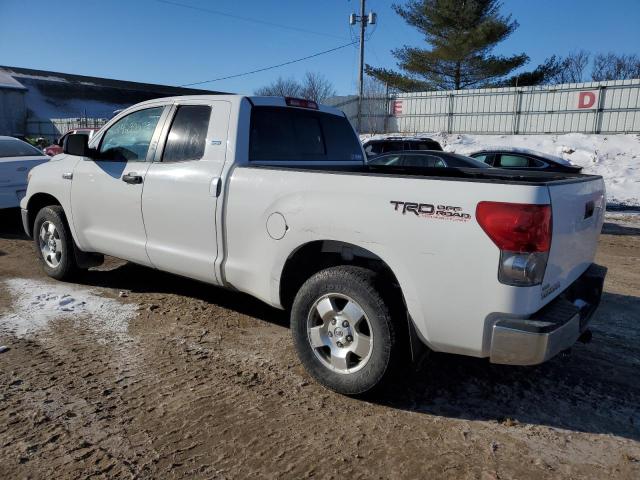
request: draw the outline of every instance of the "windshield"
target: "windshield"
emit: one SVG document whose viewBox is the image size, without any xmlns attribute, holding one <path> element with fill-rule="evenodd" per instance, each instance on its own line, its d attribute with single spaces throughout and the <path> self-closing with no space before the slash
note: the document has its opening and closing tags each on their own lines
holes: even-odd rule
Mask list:
<svg viewBox="0 0 640 480">
<path fill-rule="evenodd" d="M 42 156 L 43 154 L 41 151 L 27 143 L 17 139 L 0 139 L 0 157 L 11 157 L 34 156 Z"/>
<path fill-rule="evenodd" d="M 249 161 L 364 161 L 359 140 L 346 117 L 321 112 L 316 110 L 310 110 L 286 107 L 253 107 L 251 116 Z"/>
</svg>

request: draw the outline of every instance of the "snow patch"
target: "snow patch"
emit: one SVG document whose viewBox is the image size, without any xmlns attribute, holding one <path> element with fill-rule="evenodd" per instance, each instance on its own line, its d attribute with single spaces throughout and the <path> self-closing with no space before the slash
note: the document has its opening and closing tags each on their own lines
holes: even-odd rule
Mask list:
<svg viewBox="0 0 640 480">
<path fill-rule="evenodd" d="M 126 334 L 129 322 L 136 314 L 137 306 L 133 304 L 125 304 L 109 298 L 101 297 L 96 291 L 67 284 L 51 284 L 36 280 L 15 278 L 3 281 L 14 300 L 11 311 L 0 316 L 0 329 L 11 332 L 18 337 L 30 336 L 48 329 L 55 320 L 68 319 L 81 322 L 95 332 L 103 334 Z"/>
</svg>

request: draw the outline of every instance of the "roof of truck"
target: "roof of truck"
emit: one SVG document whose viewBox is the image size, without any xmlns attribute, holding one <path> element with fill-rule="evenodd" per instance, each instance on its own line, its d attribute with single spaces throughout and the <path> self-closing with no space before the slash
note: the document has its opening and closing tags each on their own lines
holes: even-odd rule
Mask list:
<svg viewBox="0 0 640 480">
<path fill-rule="evenodd" d="M 293 108 L 301 108 L 303 107 L 288 106 L 284 97 L 268 96 L 255 96 L 235 94 L 226 95 L 222 94 L 220 95 L 193 95 L 179 96 L 156 98 L 136 105 L 141 105 L 172 102 L 197 101 L 227 101 L 231 103 L 236 103 L 246 99 L 250 101 L 253 105 L 262 106 L 277 106 Z M 344 116 L 343 112 L 336 108 L 318 103 L 318 110 L 327 113 Z"/>
</svg>

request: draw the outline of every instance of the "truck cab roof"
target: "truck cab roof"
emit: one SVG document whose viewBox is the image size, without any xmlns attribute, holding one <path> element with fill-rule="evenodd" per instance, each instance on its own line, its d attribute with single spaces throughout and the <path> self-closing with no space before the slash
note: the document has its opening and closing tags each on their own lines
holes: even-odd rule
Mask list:
<svg viewBox="0 0 640 480">
<path fill-rule="evenodd" d="M 252 96 L 237 94 L 230 95 L 191 95 L 185 96 L 163 97 L 150 100 L 135 105 L 136 109 L 146 105 L 150 105 L 180 103 L 194 101 L 202 102 L 203 101 L 226 101 L 234 104 L 239 103 L 246 98 L 253 106 L 266 106 L 296 108 L 308 108 L 335 115 L 344 116 L 343 112 L 337 108 L 301 99 L 289 97 L 271 96 Z M 310 102 L 316 106 L 302 107 L 299 102 Z M 298 101 L 298 104 L 293 104 L 293 101 Z M 130 110 L 126 109 L 120 113 Z"/>
</svg>

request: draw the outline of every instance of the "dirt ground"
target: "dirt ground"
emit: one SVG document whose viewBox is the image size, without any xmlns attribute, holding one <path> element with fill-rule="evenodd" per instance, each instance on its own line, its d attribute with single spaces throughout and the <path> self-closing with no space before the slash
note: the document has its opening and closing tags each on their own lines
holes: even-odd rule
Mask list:
<svg viewBox="0 0 640 480">
<path fill-rule="evenodd" d="M 513 478 L 640 478 L 640 222 L 609 221 L 601 238 L 597 261 L 610 269 L 603 304 L 592 324 L 593 343 L 576 345 L 568 358 L 556 358 L 542 366 L 528 368 L 497 366 L 481 360 L 434 353 L 421 371 L 409 371 L 373 400 L 346 398 L 319 387 L 303 372 L 292 349 L 286 315 L 248 297 L 112 259 L 71 285 L 47 280 L 39 267 L 30 242 L 22 236 L 17 211 L 0 215 L 0 318 L 0 344 L 10 348 L 0 355 L 0 478 L 456 478 L 500 479 Z M 133 315 L 123 328 L 105 328 L 81 311 L 47 320 L 20 334 L 7 327 L 7 320 L 37 304 L 18 298 L 12 279 L 27 279 L 25 295 L 68 286 L 72 296 L 83 292 L 109 304 L 127 305 Z"/>
</svg>

